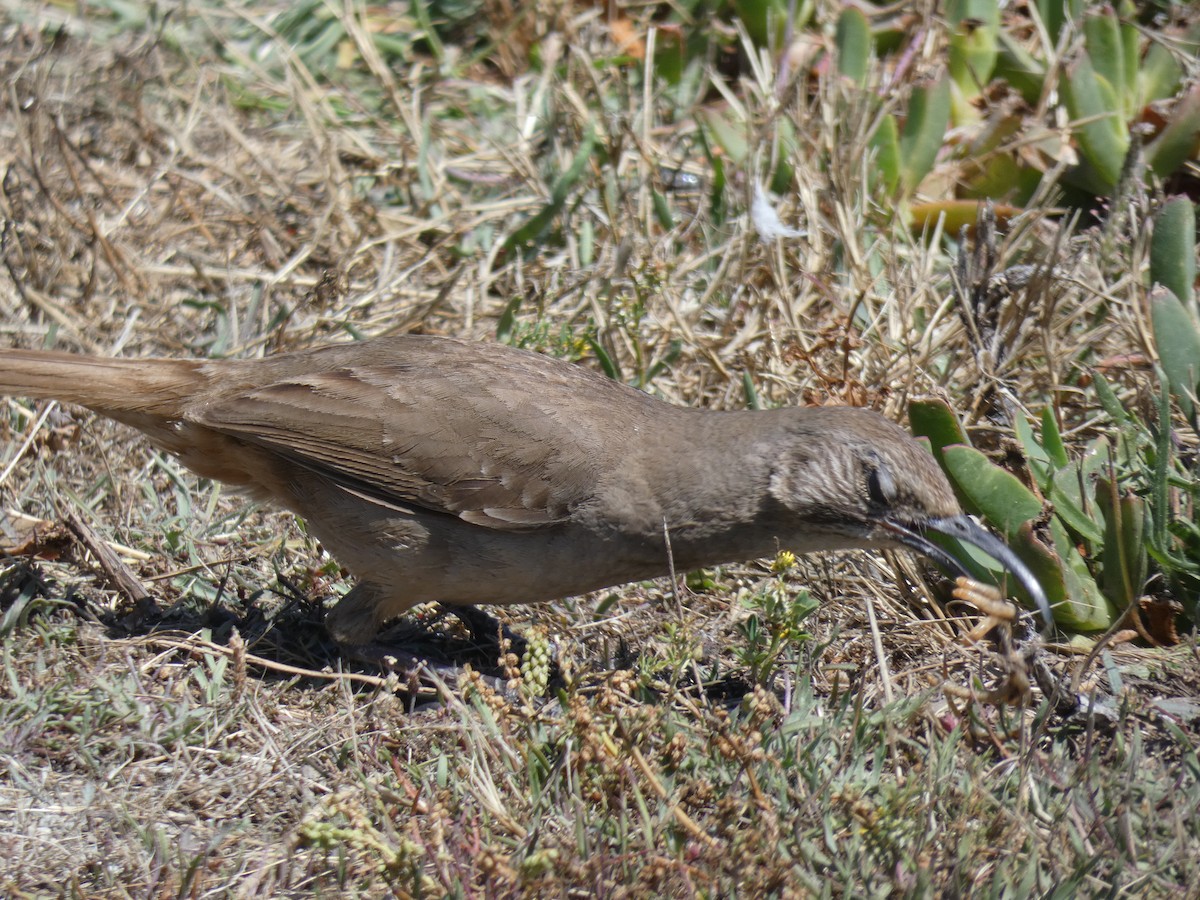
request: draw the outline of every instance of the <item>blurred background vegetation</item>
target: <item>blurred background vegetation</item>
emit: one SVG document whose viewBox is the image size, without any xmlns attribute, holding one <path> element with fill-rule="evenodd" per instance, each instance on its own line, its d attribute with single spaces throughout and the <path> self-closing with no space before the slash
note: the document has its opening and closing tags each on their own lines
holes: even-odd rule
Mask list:
<svg viewBox="0 0 1200 900">
<path fill-rule="evenodd" d="M 197 480 L 110 423 L 5 400 L 0 492 L 2 683 L 0 698 L 0 891 L 19 895 L 439 896 L 1190 895 L 1200 848 L 1197 466 L 1200 351 L 1196 281 L 1200 130 L 1200 13 L 1194 3 L 681 1 L 671 3 L 341 2 L 97 2 L 2 3 L 0 322 L 9 343 L 136 355 L 245 355 L 413 329 L 510 343 L 574 360 L 678 403 L 723 408 L 808 403 L 866 404 L 910 425 L 942 463 L 964 506 L 1000 531 L 1043 580 L 1061 630 L 1044 658 L 1093 707 L 1091 717 L 1066 718 L 1037 693 L 1029 707 L 1006 705 L 991 689 L 1012 675 L 1002 654 L 965 641 L 979 616 L 903 555 L 788 556 L 506 613 L 530 647 L 451 687 L 427 687 L 348 667 L 320 632 L 321 603 L 347 587 L 337 567 L 290 521 Z M 113 630 L 130 601 L 61 523 L 82 518 L 170 610 L 156 629 Z M 416 640 L 463 643 L 431 609 Z M 975 559 L 980 580 L 1002 578 Z"/>
</svg>

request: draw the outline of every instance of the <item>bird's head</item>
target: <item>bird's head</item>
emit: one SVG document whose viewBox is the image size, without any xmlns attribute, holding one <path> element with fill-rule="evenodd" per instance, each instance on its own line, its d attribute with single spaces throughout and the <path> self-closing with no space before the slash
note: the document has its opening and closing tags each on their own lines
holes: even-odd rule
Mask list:
<svg viewBox="0 0 1200 900">
<path fill-rule="evenodd" d="M 831 536 L 830 545 L 907 548 L 929 557 L 957 576 L 970 576 L 965 564 L 930 539 L 929 534 L 941 534 L 975 546 L 1009 570 L 1037 605 L 1048 629 L 1053 623 L 1049 603 L 1037 579 L 1010 547 L 972 518 L 963 513 L 947 479 L 931 454 L 899 426 L 870 410 L 842 407 L 807 408 L 788 427 L 792 434 L 786 451 L 777 458 L 771 481 L 771 495 L 799 519 L 804 530 Z"/>
</svg>

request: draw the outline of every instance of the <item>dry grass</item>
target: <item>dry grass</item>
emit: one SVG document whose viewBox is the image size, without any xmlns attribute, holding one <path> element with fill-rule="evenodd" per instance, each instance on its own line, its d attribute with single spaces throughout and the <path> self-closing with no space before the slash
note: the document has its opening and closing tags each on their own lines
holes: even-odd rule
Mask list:
<svg viewBox="0 0 1200 900">
<path fill-rule="evenodd" d="M 1045 712 L 974 709 L 964 733 L 936 685 L 987 669 L 986 652 L 962 646 L 914 560 L 858 554 L 807 559 L 780 577 L 757 564 L 722 571 L 676 596 L 662 583 L 506 614 L 518 631 L 538 623 L 557 643 L 562 679 L 557 697 L 504 696 L 473 676 L 420 693 L 340 659 L 320 630 L 320 600 L 346 588 L 338 572 L 294 523 L 196 480 L 122 428 L 67 409 L 38 412 L 6 400 L 0 536 L 10 546 L 31 538 L 21 518 L 88 521 L 170 611 L 147 622 L 124 618 L 128 605 L 74 540 L 35 537 L 42 559 L 7 562 L 1 582 L 4 684 L 0 691 L 0 892 L 81 896 L 528 895 L 1004 894 L 1062 889 L 1156 895 L 1196 890 L 1200 666 L 1194 642 L 1160 652 L 1117 647 L 1084 677 L 1102 693 L 1120 690 L 1116 718 L 1071 730 Z M 416 54 L 403 69 L 371 43 L 381 21 L 339 11 L 346 68 L 324 68 L 273 33 L 280 22 L 266 6 L 190 7 L 161 22 L 125 23 L 100 4 L 92 19 L 6 4 L 0 26 L 3 258 L 0 321 L 6 343 L 129 355 L 247 355 L 359 336 L 411 330 L 513 342 L 576 360 L 606 354 L 623 378 L 683 404 L 742 407 L 747 374 L 761 403 L 856 403 L 902 418 L 909 397 L 945 394 L 988 446 L 1009 431 L 999 410 L 1055 402 L 1075 442 L 1095 433 L 1094 410 L 1073 383 L 1080 364 L 1147 348 L 1141 293 L 1145 231 L 1076 231 L 1034 212 L 1008 233 L 1000 260 L 1055 264 L 1059 277 L 1010 301 L 1002 357 L 974 348 L 955 309 L 947 241 L 910 236 L 867 190 L 866 117 L 831 79 L 776 99 L 774 72 L 750 70 L 737 95 L 756 148 L 745 167 L 729 166 L 731 215 L 714 214 L 691 101 L 643 90 L 615 54 L 603 16 L 584 6 L 532 25 L 488 4 L 491 33 L 538 34 L 542 69 L 527 69 L 509 44 L 502 78 L 483 66 Z M 797 122 L 796 189 L 777 204 L 783 220 L 807 229 L 805 240 L 761 243 L 744 213 L 770 164 L 780 114 Z M 546 208 L 589 132 L 598 145 L 529 249 L 508 240 Z M 413 639 L 459 664 L 472 658 L 450 626 Z M 746 631 L 752 615 L 788 638 L 767 658 Z M 1116 373 L 1131 404 L 1154 384 L 1144 371 Z M 788 602 L 807 588 L 819 610 L 799 623 Z M 674 169 L 701 175 L 700 192 L 669 190 Z M 1062 647 L 1054 662 L 1072 674 L 1082 658 Z"/>
</svg>

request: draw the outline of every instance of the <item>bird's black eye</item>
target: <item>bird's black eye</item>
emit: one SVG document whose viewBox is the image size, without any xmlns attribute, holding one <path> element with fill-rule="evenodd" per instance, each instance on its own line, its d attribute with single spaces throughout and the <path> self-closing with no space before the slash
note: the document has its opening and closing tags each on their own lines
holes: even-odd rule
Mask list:
<svg viewBox="0 0 1200 900">
<path fill-rule="evenodd" d="M 869 500 L 873 505 L 882 506 L 889 506 L 896 498 L 897 491 L 895 482 L 888 468 L 881 463 L 867 469 L 867 488 Z"/>
</svg>

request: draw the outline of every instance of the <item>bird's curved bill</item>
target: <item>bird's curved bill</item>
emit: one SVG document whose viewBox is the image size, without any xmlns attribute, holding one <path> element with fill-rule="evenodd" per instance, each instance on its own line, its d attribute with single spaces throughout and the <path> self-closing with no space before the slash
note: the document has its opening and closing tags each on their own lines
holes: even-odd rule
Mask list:
<svg viewBox="0 0 1200 900">
<path fill-rule="evenodd" d="M 1016 555 L 1010 547 L 972 518 L 964 515 L 925 520 L 917 526 L 891 521 L 884 523 L 884 528 L 893 535 L 896 541 L 930 558 L 958 576 L 973 577 L 965 565 L 944 548 L 930 540 L 925 533 L 934 532 L 974 546 L 998 562 L 1013 575 L 1039 610 L 1047 630 L 1053 628 L 1053 619 L 1049 603 L 1044 591 L 1031 571 Z"/>
</svg>

